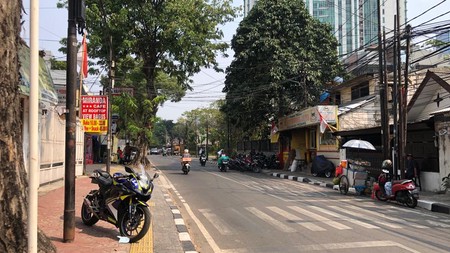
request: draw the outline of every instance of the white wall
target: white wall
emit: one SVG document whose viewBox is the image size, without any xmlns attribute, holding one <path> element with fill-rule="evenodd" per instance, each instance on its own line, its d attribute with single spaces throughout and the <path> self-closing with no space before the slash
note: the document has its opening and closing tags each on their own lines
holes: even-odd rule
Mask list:
<svg viewBox="0 0 450 253">
<path fill-rule="evenodd" d="M 442 179 L 437 172 L 421 172 L 420 178 L 421 176 L 421 180 L 420 182 L 422 186 L 421 190 L 424 191 L 428 191 L 432 192 L 439 191 L 441 180 Z"/>
<path fill-rule="evenodd" d="M 436 122 L 435 127 L 435 131 L 438 139 L 439 159 L 439 171 L 440 169 L 439 178 L 439 184 L 440 184 L 443 177 L 447 176 L 450 172 L 450 122 Z M 446 116 L 450 116 L 450 112 L 444 115 Z"/>
<path fill-rule="evenodd" d="M 56 107 L 47 103 L 40 103 L 40 114 L 39 125 L 40 165 L 40 170 L 39 179 L 40 185 L 63 179 L 65 172 L 65 119 L 58 114 Z M 29 152 L 29 120 L 28 97 L 24 97 L 23 120 L 23 142 L 24 162 L 25 168 L 28 172 L 29 166 L 28 162 Z M 84 133 L 80 124 L 77 124 L 76 143 L 76 176 L 83 175 L 83 159 Z M 42 115 L 42 109 L 48 110 L 46 114 Z"/>
</svg>

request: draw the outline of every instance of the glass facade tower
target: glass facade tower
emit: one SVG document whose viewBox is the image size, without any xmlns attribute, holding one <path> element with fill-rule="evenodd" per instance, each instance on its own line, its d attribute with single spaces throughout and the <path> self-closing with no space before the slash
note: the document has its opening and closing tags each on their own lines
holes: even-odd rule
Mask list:
<svg viewBox="0 0 450 253">
<path fill-rule="evenodd" d="M 377 44 L 378 25 L 377 8 L 377 0 L 304 0 L 307 8 L 312 16 L 318 19 L 322 22 L 332 25 L 333 32 L 339 43 L 338 50 L 338 54 L 343 58 L 355 51 L 366 47 L 372 44 Z M 381 25 L 388 32 L 394 29 L 394 16 L 396 13 L 396 0 L 380 0 L 381 4 Z M 400 18 L 402 25 L 406 19 L 406 0 L 400 0 Z M 244 0 L 244 15 L 247 15 L 251 8 L 256 4 L 257 0 Z"/>
</svg>

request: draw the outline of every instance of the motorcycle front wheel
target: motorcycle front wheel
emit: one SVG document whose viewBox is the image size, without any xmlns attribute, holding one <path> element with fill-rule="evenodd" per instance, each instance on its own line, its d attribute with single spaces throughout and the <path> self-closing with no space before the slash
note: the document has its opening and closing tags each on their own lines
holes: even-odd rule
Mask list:
<svg viewBox="0 0 450 253">
<path fill-rule="evenodd" d="M 387 201 L 388 199 L 386 195 L 380 190 L 377 190 L 375 193 L 376 198 L 381 201 Z"/>
<path fill-rule="evenodd" d="M 408 193 L 407 199 L 405 203 L 408 207 L 413 208 L 415 208 L 417 206 L 418 202 L 416 198 L 410 193 Z"/>
<path fill-rule="evenodd" d="M 148 231 L 150 227 L 151 218 L 151 214 L 147 206 L 136 206 L 135 213 L 130 215 L 130 211 L 123 214 L 119 222 L 119 227 L 121 235 L 129 238 L 131 243 L 137 242 L 139 240 L 143 238 Z"/>
<path fill-rule="evenodd" d="M 81 211 L 81 215 L 82 221 L 85 225 L 90 226 L 94 225 L 95 224 L 99 221 L 99 218 L 96 216 L 95 215 L 92 210 L 92 207 L 89 207 L 88 205 L 84 200 L 82 206 Z M 92 203 L 94 198 L 93 196 L 87 196 L 86 198 Z"/>
</svg>

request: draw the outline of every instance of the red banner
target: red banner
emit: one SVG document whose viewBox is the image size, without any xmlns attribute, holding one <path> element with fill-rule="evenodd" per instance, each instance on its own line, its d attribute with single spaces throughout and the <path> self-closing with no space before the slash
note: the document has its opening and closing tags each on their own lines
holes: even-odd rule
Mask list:
<svg viewBox="0 0 450 253">
<path fill-rule="evenodd" d="M 90 133 L 107 133 L 108 129 L 108 96 L 81 96 L 81 121 L 85 132 Z"/>
</svg>

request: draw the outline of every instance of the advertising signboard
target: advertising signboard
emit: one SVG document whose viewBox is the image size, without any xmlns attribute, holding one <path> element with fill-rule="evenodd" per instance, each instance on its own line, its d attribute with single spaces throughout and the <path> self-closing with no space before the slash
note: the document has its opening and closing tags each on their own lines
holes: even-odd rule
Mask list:
<svg viewBox="0 0 450 253">
<path fill-rule="evenodd" d="M 333 105 L 329 105 L 325 106 L 319 105 L 319 106 L 308 108 L 302 111 L 299 111 L 286 116 L 279 119 L 279 125 L 278 127 L 280 131 L 291 129 L 300 128 L 318 124 L 320 123 L 320 119 L 319 112 L 325 120 L 329 123 L 333 123 L 337 122 L 337 106 Z"/>
<path fill-rule="evenodd" d="M 81 122 L 83 126 L 85 132 L 90 133 L 106 134 L 108 130 L 108 96 L 82 96 L 81 101 Z"/>
<path fill-rule="evenodd" d="M 111 94 L 114 96 L 119 96 L 123 93 L 126 93 L 132 97 L 134 96 L 134 88 L 126 87 L 114 87 L 116 88 L 112 88 L 112 90 Z"/>
</svg>

